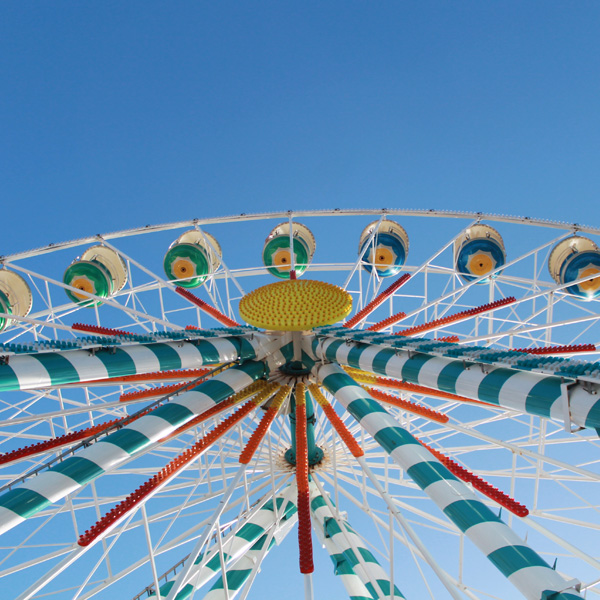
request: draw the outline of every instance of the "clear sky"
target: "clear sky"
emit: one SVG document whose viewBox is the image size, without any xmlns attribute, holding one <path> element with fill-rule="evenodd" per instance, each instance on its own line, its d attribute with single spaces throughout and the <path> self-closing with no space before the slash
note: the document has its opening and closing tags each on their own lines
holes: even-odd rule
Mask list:
<svg viewBox="0 0 600 600">
<path fill-rule="evenodd" d="M 6 0 L 0 4 L 0 199 L 3 216 L 0 255 L 105 231 L 192 218 L 287 209 L 384 207 L 452 209 L 515 214 L 600 225 L 600 2 L 517 1 L 265 1 L 239 2 L 73 1 L 41 2 Z M 287 566 L 296 572 L 295 557 Z M 258 586 L 268 594 L 268 582 Z M 296 541 L 286 542 L 291 553 Z"/>
<path fill-rule="evenodd" d="M 0 253 L 104 231 L 187 218 L 279 209 L 331 207 L 401 207 L 450 208 L 523 214 L 598 224 L 600 125 L 600 56 L 598 40 L 600 5 L 596 2 L 329 2 L 3 2 L 0 8 L 0 189 L 5 227 Z"/>
</svg>

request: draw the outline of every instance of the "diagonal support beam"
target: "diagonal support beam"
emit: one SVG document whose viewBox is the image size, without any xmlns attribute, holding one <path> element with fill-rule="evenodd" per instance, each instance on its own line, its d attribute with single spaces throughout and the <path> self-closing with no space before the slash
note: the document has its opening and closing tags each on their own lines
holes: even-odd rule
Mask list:
<svg viewBox="0 0 600 600">
<path fill-rule="evenodd" d="M 327 363 L 316 370 L 320 382 L 381 446 L 401 468 L 405 469 L 408 474 L 446 515 L 484 554 L 528 600 L 539 600 L 544 597 L 554 600 L 574 600 L 582 597 L 573 585 L 569 584 L 534 551 L 529 547 L 464 484 L 451 473 L 360 386 L 337 365 Z"/>
<path fill-rule="evenodd" d="M 249 361 L 240 366 L 228 369 L 164 405 L 86 448 L 55 466 L 0 496 L 0 534 L 10 529 L 49 505 L 68 495 L 102 474 L 114 469 L 151 444 L 164 438 L 180 426 L 264 376 L 266 368 L 262 362 Z"/>
</svg>

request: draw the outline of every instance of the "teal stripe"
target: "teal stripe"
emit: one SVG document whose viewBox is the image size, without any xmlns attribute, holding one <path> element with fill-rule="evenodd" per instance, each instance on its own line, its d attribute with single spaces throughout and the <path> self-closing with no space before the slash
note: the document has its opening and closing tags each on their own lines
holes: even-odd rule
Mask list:
<svg viewBox="0 0 600 600">
<path fill-rule="evenodd" d="M 354 571 L 352 567 L 346 558 L 343 554 L 334 554 L 330 556 L 334 566 L 334 574 L 339 576 L 340 575 L 352 575 L 356 577 L 360 580 Z M 372 596 L 350 596 L 349 599 L 352 600 L 377 600 Z"/>
<path fill-rule="evenodd" d="M 478 398 L 483 401 L 499 405 L 499 394 L 501 389 L 505 382 L 517 373 L 517 371 L 502 368 L 498 368 L 493 371 L 483 378 L 478 387 Z"/>
<path fill-rule="evenodd" d="M 445 480 L 458 480 L 448 469 L 438 462 L 431 462 L 421 462 L 414 465 L 407 470 L 407 474 L 423 489 L 424 489 L 436 481 Z"/>
<path fill-rule="evenodd" d="M 371 413 L 376 412 L 384 414 L 388 414 L 386 410 L 366 394 L 368 393 L 355 384 L 354 387 L 365 394 L 365 397 L 354 400 L 348 404 L 347 410 L 356 418 L 360 420 Z"/>
<path fill-rule="evenodd" d="M 527 396 L 525 406 L 526 412 L 545 417 L 550 417 L 551 408 L 554 402 L 560 398 L 561 394 L 561 381 L 557 378 L 545 378 L 534 385 Z"/>
<path fill-rule="evenodd" d="M 350 350 L 347 357 L 347 364 L 352 367 L 359 369 L 360 367 L 360 358 L 366 346 L 360 345 L 354 345 Z"/>
<path fill-rule="evenodd" d="M 568 592 L 564 592 L 560 593 L 552 590 L 546 590 L 542 592 L 541 600 L 581 600 L 581 596 L 573 594 Z"/>
<path fill-rule="evenodd" d="M 327 347 L 325 353 L 325 358 L 330 361 L 335 362 L 337 361 L 337 352 L 338 348 L 344 344 L 345 342 L 341 340 L 333 340 Z"/>
<path fill-rule="evenodd" d="M 136 452 L 140 449 L 148 445 L 151 441 L 146 436 L 139 432 L 131 429 L 123 428 L 111 434 L 98 442 L 99 444 L 108 443 L 114 444 L 126 452 L 132 454 Z"/>
<path fill-rule="evenodd" d="M 212 345 L 209 341 L 203 340 L 192 342 L 197 349 L 200 353 L 202 357 L 202 364 L 216 364 L 222 361 L 218 351 L 213 344 Z"/>
<path fill-rule="evenodd" d="M 360 555 L 365 563 L 379 564 L 372 554 L 365 548 L 361 546 L 357 546 Z M 350 564 L 353 566 L 359 565 L 361 561 L 360 560 L 352 548 L 345 548 L 343 552 Z"/>
<path fill-rule="evenodd" d="M 216 402 L 224 399 L 235 393 L 231 386 L 217 379 L 210 379 L 201 383 L 197 386 L 193 388 L 193 391 L 204 393 Z"/>
<path fill-rule="evenodd" d="M 456 394 L 456 383 L 459 376 L 464 372 L 466 367 L 471 367 L 474 363 L 462 363 L 454 360 L 442 369 L 438 377 L 437 387 L 441 390 L 449 393 Z"/>
<path fill-rule="evenodd" d="M 19 381 L 15 373 L 11 367 L 7 364 L 2 364 L 0 367 L 0 391 L 11 391 L 20 389 Z"/>
<path fill-rule="evenodd" d="M 330 538 L 342 532 L 340 527 L 336 520 L 332 517 L 326 517 L 323 522 L 323 526 L 325 533 L 325 537 Z"/>
<path fill-rule="evenodd" d="M 232 370 L 237 371 L 243 371 L 254 380 L 258 379 L 266 375 L 266 365 L 261 361 L 254 361 L 250 360 L 245 362 L 238 367 L 232 367 Z"/>
<path fill-rule="evenodd" d="M 507 546 L 498 549 L 487 555 L 490 560 L 507 578 L 517 571 L 527 567 L 543 567 L 550 568 L 546 562 L 530 548 L 526 546 Z"/>
<path fill-rule="evenodd" d="M 245 360 L 256 359 L 256 352 L 254 348 L 247 338 L 236 338 L 235 340 L 239 345 L 239 354 L 240 360 L 245 361 Z"/>
<path fill-rule="evenodd" d="M 391 583 L 387 580 L 382 580 L 378 579 L 377 581 L 382 591 L 385 596 L 391 596 Z M 365 584 L 368 590 L 373 596 L 375 598 L 380 598 L 374 587 L 370 582 Z M 400 598 L 404 598 L 396 586 L 394 586 L 394 592 L 395 596 Z"/>
<path fill-rule="evenodd" d="M 395 352 L 391 350 L 386 348 L 377 353 L 373 359 L 372 364 L 373 372 L 383 375 L 387 375 L 387 365 L 390 359 L 395 356 Z"/>
<path fill-rule="evenodd" d="M 155 355 L 159 361 L 160 371 L 163 371 L 177 369 L 181 369 L 182 365 L 180 356 L 174 348 L 166 344 L 157 343 L 155 344 L 148 344 L 147 346 Z"/>
<path fill-rule="evenodd" d="M 323 383 L 328 390 L 334 395 L 340 389 L 349 385 L 357 385 L 349 376 L 344 373 L 334 373 L 329 375 L 323 379 Z"/>
<path fill-rule="evenodd" d="M 418 445 L 418 443 L 412 435 L 398 427 L 386 427 L 377 432 L 374 437 L 375 441 L 386 450 L 390 454 L 399 447 L 409 444 Z"/>
<path fill-rule="evenodd" d="M 433 358 L 432 356 L 418 353 L 407 360 L 402 367 L 402 379 L 409 382 L 418 384 L 419 375 L 420 371 L 424 364 Z"/>
<path fill-rule="evenodd" d="M 326 506 L 325 500 L 319 495 L 320 496 L 315 496 L 311 502 L 311 508 L 314 512 L 315 511 L 320 508 Z"/>
<path fill-rule="evenodd" d="M 124 351 L 116 347 L 109 349 L 102 349 L 97 351 L 95 356 L 102 362 L 105 367 L 110 378 L 136 374 L 136 368 L 133 359 Z"/>
<path fill-rule="evenodd" d="M 81 486 L 103 473 L 105 471 L 91 460 L 81 457 L 74 456 L 68 458 L 54 467 L 50 469 L 50 471 L 60 473 L 71 478 Z"/>
<path fill-rule="evenodd" d="M 279 350 L 287 361 L 288 361 L 292 360 L 293 356 L 293 344 L 294 343 L 290 342 L 281 347 Z"/>
<path fill-rule="evenodd" d="M 49 500 L 37 492 L 24 488 L 20 488 L 11 490 L 4 494 L 0 498 L 0 506 L 7 508 L 23 518 L 27 518 L 41 510 L 46 506 L 50 504 Z"/>
<path fill-rule="evenodd" d="M 49 374 L 51 381 L 51 385 L 57 385 L 80 381 L 80 377 L 78 372 L 72 364 L 72 363 L 59 353 L 41 353 L 33 357 L 39 361 Z"/>
<path fill-rule="evenodd" d="M 186 407 L 175 402 L 167 403 L 163 405 L 151 412 L 151 416 L 159 417 L 163 419 L 173 426 L 178 426 L 191 418 L 195 414 Z"/>
<path fill-rule="evenodd" d="M 596 428 L 596 429 L 600 428 L 600 400 L 597 400 L 594 404 L 589 411 L 585 421 L 585 426 L 589 428 Z"/>
<path fill-rule="evenodd" d="M 463 532 L 475 525 L 485 522 L 498 522 L 503 523 L 500 518 L 495 515 L 491 510 L 478 500 L 459 500 L 446 506 L 443 511 Z"/>
<path fill-rule="evenodd" d="M 236 536 L 248 542 L 251 542 L 255 540 L 266 531 L 260 526 L 251 522 L 249 522 L 242 526 Z"/>
</svg>

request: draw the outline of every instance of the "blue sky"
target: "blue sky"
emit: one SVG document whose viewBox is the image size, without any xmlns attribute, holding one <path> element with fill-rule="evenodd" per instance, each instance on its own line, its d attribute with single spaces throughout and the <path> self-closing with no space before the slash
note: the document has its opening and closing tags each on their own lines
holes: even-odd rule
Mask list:
<svg viewBox="0 0 600 600">
<path fill-rule="evenodd" d="M 308 1 L 200 2 L 113 1 L 7 2 L 0 3 L 0 190 L 4 224 L 0 255 L 106 231 L 199 217 L 305 208 L 436 208 L 515 214 L 600 225 L 600 151 L 600 3 L 587 1 L 411 2 Z M 270 591 L 268 579 L 258 583 L 258 590 Z M 295 557 L 283 566 L 296 573 Z M 294 552 L 295 540 L 287 541 L 287 551 Z"/>
<path fill-rule="evenodd" d="M 596 224 L 598 191 L 600 64 L 597 36 L 600 8 L 597 3 L 523 2 L 331 2 L 253 2 L 111 2 L 4 2 L 0 8 L 0 123 L 0 176 L 5 224 L 1 253 L 49 242 L 109 230 L 194 217 L 280 209 L 331 207 L 402 207 L 451 208 L 523 214 Z"/>
</svg>

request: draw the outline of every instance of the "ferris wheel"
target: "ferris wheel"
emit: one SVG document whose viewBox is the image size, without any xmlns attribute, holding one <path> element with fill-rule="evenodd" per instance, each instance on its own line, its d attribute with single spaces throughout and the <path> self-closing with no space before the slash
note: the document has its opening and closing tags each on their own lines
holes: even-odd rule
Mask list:
<svg viewBox="0 0 600 600">
<path fill-rule="evenodd" d="M 75 598 L 249 599 L 280 594 L 308 600 L 325 595 L 373 600 L 393 598 L 569 600 L 600 597 L 600 494 L 600 360 L 600 266 L 599 229 L 573 224 L 487 214 L 416 210 L 343 210 L 335 209 L 197 219 L 88 237 L 2 257 L 0 280 L 0 587 L 8 598 Z"/>
</svg>

